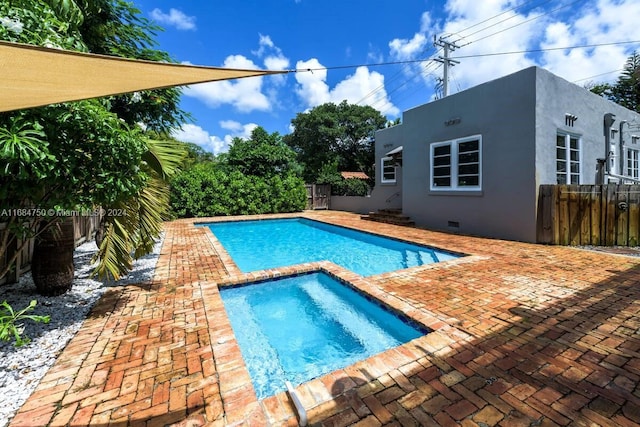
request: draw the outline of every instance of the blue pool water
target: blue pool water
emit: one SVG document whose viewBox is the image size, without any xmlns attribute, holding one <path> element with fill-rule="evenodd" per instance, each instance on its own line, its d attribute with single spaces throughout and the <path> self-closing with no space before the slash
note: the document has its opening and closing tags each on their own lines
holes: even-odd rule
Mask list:
<svg viewBox="0 0 640 427">
<path fill-rule="evenodd" d="M 202 224 L 208 226 L 227 251 L 242 272 L 247 272 L 293 265 L 303 263 L 327 260 L 346 268 L 363 276 L 368 276 L 457 258 L 461 255 L 370 234 L 302 218 L 288 219 L 236 221 Z"/>
<path fill-rule="evenodd" d="M 261 399 L 285 390 L 285 380 L 297 385 L 316 377 L 347 366 L 372 355 L 407 342 L 428 332 L 412 326 L 387 310 L 367 299 L 361 294 L 324 273 L 315 273 L 283 278 L 240 287 L 222 288 L 220 294 L 251 377 L 257 396 Z"/>
</svg>

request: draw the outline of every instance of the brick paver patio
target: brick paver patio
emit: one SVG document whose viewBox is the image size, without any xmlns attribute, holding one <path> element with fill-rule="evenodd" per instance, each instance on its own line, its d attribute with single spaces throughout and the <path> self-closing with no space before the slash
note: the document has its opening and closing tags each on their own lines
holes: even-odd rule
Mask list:
<svg viewBox="0 0 640 427">
<path fill-rule="evenodd" d="M 462 259 L 364 279 L 326 262 L 295 267 L 299 271 L 322 267 L 382 299 L 435 330 L 431 334 L 297 387 L 312 424 L 331 426 L 425 425 L 444 426 L 591 426 L 595 425 L 634 426 L 640 423 L 640 258 L 563 248 L 452 235 L 363 221 L 355 214 L 327 211 L 303 213 L 307 217 L 470 254 Z M 218 285 L 290 273 L 293 267 L 242 276 L 208 231 L 183 220 L 169 223 L 153 283 L 109 289 L 12 422 L 10 426 L 102 426 L 297 425 L 295 413 L 285 392 L 258 402 L 218 293 Z"/>
</svg>

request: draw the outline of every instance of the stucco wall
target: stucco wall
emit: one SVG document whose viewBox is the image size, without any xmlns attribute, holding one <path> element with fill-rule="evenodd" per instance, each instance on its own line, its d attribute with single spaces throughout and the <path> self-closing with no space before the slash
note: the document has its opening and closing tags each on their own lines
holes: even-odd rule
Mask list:
<svg viewBox="0 0 640 427">
<path fill-rule="evenodd" d="M 535 239 L 535 95 L 535 69 L 528 69 L 516 74 L 477 86 L 473 88 L 405 112 L 403 124 L 405 140 L 404 151 L 404 165 L 403 212 L 411 217 L 419 224 L 431 228 L 492 237 L 530 241 Z M 482 190 L 478 192 L 442 192 L 430 191 L 430 144 L 474 135 L 482 135 Z M 452 228 L 451 223 L 458 224 Z"/>
<path fill-rule="evenodd" d="M 554 141 L 558 130 L 579 136 L 581 140 L 581 184 L 596 184 L 596 169 L 597 159 L 605 158 L 604 115 L 611 112 L 617 116 L 612 128 L 619 131 L 621 121 L 626 119 L 627 123 L 623 125 L 622 132 L 627 146 L 631 146 L 631 134 L 640 134 L 638 129 L 632 129 L 629 124 L 640 126 L 640 115 L 624 108 L 583 88 L 558 77 L 543 69 L 537 69 L 538 94 L 536 131 L 537 135 L 536 150 L 538 170 L 538 184 L 556 184 L 555 158 L 556 154 Z M 565 121 L 566 113 L 577 117 L 572 126 Z M 611 142 L 618 144 L 620 131 Z"/>
<path fill-rule="evenodd" d="M 332 195 L 331 198 L 330 208 L 333 210 L 345 211 L 363 214 L 367 214 L 371 211 L 376 209 L 374 201 L 372 200 L 370 196 L 338 196 Z"/>
<path fill-rule="evenodd" d="M 396 167 L 396 183 L 382 183 L 381 158 L 390 151 L 403 145 L 404 137 L 402 124 L 385 129 L 377 133 L 375 141 L 376 163 L 375 168 L 376 179 L 375 186 L 371 193 L 372 205 L 372 210 L 394 208 L 402 208 L 403 194 L 403 185 L 404 165 Z"/>
</svg>

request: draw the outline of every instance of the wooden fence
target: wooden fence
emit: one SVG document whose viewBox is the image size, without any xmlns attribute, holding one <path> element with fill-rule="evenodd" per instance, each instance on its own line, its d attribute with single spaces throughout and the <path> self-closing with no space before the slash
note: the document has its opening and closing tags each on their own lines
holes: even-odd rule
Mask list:
<svg viewBox="0 0 640 427">
<path fill-rule="evenodd" d="M 15 282 L 21 277 L 20 276 L 31 270 L 31 259 L 33 254 L 34 244 L 34 239 L 29 239 L 22 249 L 11 271 L 3 277 L 0 277 L 0 285 Z M 100 215 L 94 215 L 90 216 L 76 216 L 72 217 L 74 225 L 74 235 L 75 245 L 78 246 L 93 237 L 95 232 L 99 225 L 100 219 Z M 0 258 L 0 269 L 4 269 L 8 261 L 15 254 L 15 250 L 21 246 L 22 241 L 18 241 L 11 246 L 4 257 Z M 6 231 L 6 223 L 0 223 L 0 240 L 3 236 Z"/>
<path fill-rule="evenodd" d="M 638 246 L 640 241 L 640 185 L 608 184 L 610 185 L 541 185 L 539 190 L 537 224 L 537 243 L 568 245 Z"/>
<path fill-rule="evenodd" d="M 307 200 L 306 209 L 329 209 L 329 205 L 331 194 L 331 186 L 328 184 L 306 184 L 307 196 Z"/>
</svg>

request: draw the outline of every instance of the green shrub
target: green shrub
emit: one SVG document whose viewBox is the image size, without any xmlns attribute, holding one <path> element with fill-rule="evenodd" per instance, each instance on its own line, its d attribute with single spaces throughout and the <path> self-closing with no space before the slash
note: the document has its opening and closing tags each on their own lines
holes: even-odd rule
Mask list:
<svg viewBox="0 0 640 427">
<path fill-rule="evenodd" d="M 171 207 L 174 216 L 183 218 L 188 217 L 197 217 L 258 214 L 301 211 L 305 208 L 306 200 L 306 192 L 303 180 L 293 175 L 276 175 L 265 177 L 246 175 L 239 171 L 220 168 L 218 164 L 211 162 L 197 164 L 180 174 L 173 179 L 171 185 Z"/>
<path fill-rule="evenodd" d="M 366 180 L 358 179 L 342 179 L 334 184 L 333 183 L 331 189 L 331 195 L 348 196 L 367 196 L 370 191 L 370 186 Z"/>
</svg>

